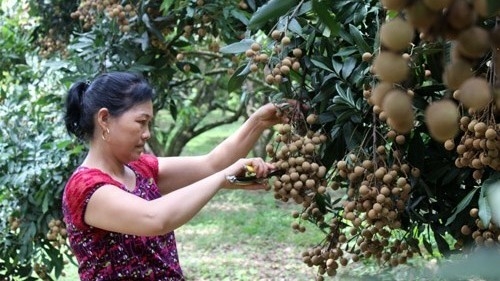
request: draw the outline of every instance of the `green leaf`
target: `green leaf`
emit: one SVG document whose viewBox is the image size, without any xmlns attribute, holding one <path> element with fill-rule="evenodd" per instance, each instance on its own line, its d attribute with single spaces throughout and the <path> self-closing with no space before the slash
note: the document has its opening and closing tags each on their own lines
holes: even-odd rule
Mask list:
<svg viewBox="0 0 500 281">
<path fill-rule="evenodd" d="M 235 9 L 231 10 L 231 15 L 235 18 L 239 20 L 241 22 L 246 25 L 248 25 L 249 20 L 245 14 L 237 10 L 233 10 Z"/>
<path fill-rule="evenodd" d="M 440 253 L 445 254 L 449 252 L 450 248 L 449 244 L 448 243 L 445 238 L 434 229 L 433 228 L 434 237 Z"/>
<path fill-rule="evenodd" d="M 257 29 L 269 21 L 274 20 L 287 13 L 292 7 L 296 6 L 300 2 L 297 0 L 270 0 L 270 1 L 258 8 L 256 12 L 252 16 L 249 22 L 248 27 L 250 29 Z"/>
<path fill-rule="evenodd" d="M 495 173 L 486 180 L 484 182 L 481 188 L 481 195 L 478 202 L 479 206 L 479 216 L 485 226 L 489 224 L 492 219 L 497 221 L 500 217 L 500 212 L 498 209 L 498 201 L 497 201 L 500 197 L 500 173 Z M 498 221 L 494 222 L 498 224 Z"/>
<path fill-rule="evenodd" d="M 250 72 L 249 68 L 249 64 L 241 66 L 240 66 L 231 77 L 228 82 L 228 92 L 232 92 L 237 90 L 240 89 L 247 76 Z"/>
<path fill-rule="evenodd" d="M 318 67 L 324 70 L 331 72 L 333 72 L 333 70 L 327 65 L 323 62 L 319 60 L 319 58 L 317 59 L 311 59 L 311 63 L 317 67 Z"/>
<path fill-rule="evenodd" d="M 467 207 L 474 196 L 478 189 L 479 188 L 475 188 L 469 192 L 460 202 L 456 207 L 452 215 L 447 219 L 446 226 L 450 225 L 455 219 L 457 215 L 461 212 Z"/>
<path fill-rule="evenodd" d="M 481 191 L 478 202 L 479 216 L 482 222 L 485 226 L 489 225 L 489 224 L 491 220 L 491 208 L 486 198 L 486 194 L 487 190 L 490 186 L 491 185 L 486 185 L 486 180 L 481 189 Z"/>
<path fill-rule="evenodd" d="M 425 248 L 428 252 L 428 253 L 432 254 L 433 252 L 432 244 L 428 241 L 428 239 L 424 237 L 422 243 L 423 241 L 423 244 Z"/>
<path fill-rule="evenodd" d="M 312 7 L 315 13 L 317 14 L 320 21 L 321 22 L 330 29 L 330 34 L 337 35 L 340 29 L 340 25 L 339 24 L 336 20 L 334 15 L 333 15 L 329 12 L 329 8 L 324 1 L 320 0 L 313 0 L 312 3 Z"/>
<path fill-rule="evenodd" d="M 172 117 L 176 122 L 178 114 L 177 106 L 173 100 L 170 100 L 169 105 L 169 112 L 171 113 Z"/>
<path fill-rule="evenodd" d="M 356 66 L 357 61 L 353 56 L 349 57 L 344 61 L 344 66 L 343 64 L 341 75 L 343 78 L 347 80 L 348 78 L 352 73 L 352 72 Z"/>
<path fill-rule="evenodd" d="M 173 3 L 174 5 L 175 1 L 176 0 L 163 0 L 161 5 L 160 8 L 161 11 L 166 12 L 169 10 Z"/>
<path fill-rule="evenodd" d="M 303 35 L 302 27 L 299 22 L 295 19 L 291 19 L 288 24 L 288 30 L 289 30 L 298 35 Z"/>
<path fill-rule="evenodd" d="M 162 33 L 153 25 L 147 13 L 144 13 L 141 18 L 142 21 L 150 32 L 152 32 L 159 40 L 164 41 L 164 37 Z"/>
<path fill-rule="evenodd" d="M 370 47 L 363 38 L 363 36 L 359 29 L 354 26 L 351 23 L 349 26 L 349 32 L 352 36 L 358 49 L 359 49 L 360 53 L 368 52 L 372 49 Z"/>
<path fill-rule="evenodd" d="M 236 54 L 243 53 L 247 50 L 251 48 L 252 43 L 256 42 L 255 41 L 251 39 L 244 39 L 239 42 L 234 43 L 221 48 L 220 51 L 221 53 L 230 54 Z"/>
</svg>

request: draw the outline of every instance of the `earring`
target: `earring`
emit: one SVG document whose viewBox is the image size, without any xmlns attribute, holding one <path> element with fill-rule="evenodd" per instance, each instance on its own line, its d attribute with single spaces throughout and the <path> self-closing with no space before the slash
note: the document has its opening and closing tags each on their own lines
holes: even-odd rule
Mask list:
<svg viewBox="0 0 500 281">
<path fill-rule="evenodd" d="M 104 129 L 101 136 L 104 141 L 107 141 L 107 137 L 110 133 L 109 127 L 108 129 L 107 127 L 105 131 Z"/>
</svg>

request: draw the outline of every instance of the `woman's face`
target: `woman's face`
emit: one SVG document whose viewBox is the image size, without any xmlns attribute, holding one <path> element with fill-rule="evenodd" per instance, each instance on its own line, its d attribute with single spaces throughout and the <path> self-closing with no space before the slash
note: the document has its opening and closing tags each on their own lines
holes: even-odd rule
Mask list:
<svg viewBox="0 0 500 281">
<path fill-rule="evenodd" d="M 145 145 L 150 136 L 150 126 L 153 116 L 153 106 L 152 101 L 148 101 L 134 106 L 120 116 L 116 117 L 110 118 L 109 129 L 108 142 L 116 157 L 126 163 L 138 159 L 145 149 Z"/>
</svg>

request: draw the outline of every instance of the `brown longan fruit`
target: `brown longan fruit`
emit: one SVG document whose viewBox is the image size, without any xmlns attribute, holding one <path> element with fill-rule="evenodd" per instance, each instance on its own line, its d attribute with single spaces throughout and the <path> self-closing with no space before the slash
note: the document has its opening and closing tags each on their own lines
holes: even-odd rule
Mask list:
<svg viewBox="0 0 500 281">
<path fill-rule="evenodd" d="M 412 103 L 412 99 L 401 90 L 394 89 L 388 92 L 385 97 L 382 104 L 382 108 L 387 114 L 387 116 L 393 120 L 406 120 L 412 116 L 413 116 Z"/>
<path fill-rule="evenodd" d="M 310 189 L 314 188 L 316 184 L 316 181 L 313 179 L 307 179 L 305 183 L 306 187 Z"/>
<path fill-rule="evenodd" d="M 456 30 L 462 30 L 473 25 L 476 21 L 476 14 L 473 10 L 468 0 L 454 0 L 452 4 L 448 8 L 445 15 L 446 20 L 451 27 Z"/>
<path fill-rule="evenodd" d="M 251 50 L 254 50 L 252 51 L 257 52 L 261 50 L 261 48 L 260 44 L 259 44 L 255 42 L 251 44 Z"/>
<path fill-rule="evenodd" d="M 312 113 L 313 114 L 309 114 L 306 118 L 306 122 L 310 125 L 312 125 L 316 123 L 318 119 L 318 116 L 316 114 Z"/>
<path fill-rule="evenodd" d="M 492 140 L 496 139 L 497 135 L 497 134 L 496 130 L 492 128 L 488 128 L 485 133 L 485 135 L 486 139 L 491 140 Z"/>
<path fill-rule="evenodd" d="M 280 72 L 284 75 L 288 75 L 290 71 L 290 67 L 286 65 L 282 65 L 280 68 Z"/>
<path fill-rule="evenodd" d="M 291 43 L 291 39 L 287 36 L 285 36 L 281 39 L 281 43 L 284 45 L 289 45 Z"/>
<path fill-rule="evenodd" d="M 401 134 L 405 134 L 409 133 L 412 129 L 414 125 L 414 116 L 413 114 L 409 114 L 406 118 L 398 120 L 399 119 L 392 118 L 388 118 L 386 122 L 391 128 Z"/>
<path fill-rule="evenodd" d="M 376 74 L 381 81 L 392 83 L 397 83 L 407 79 L 410 70 L 407 62 L 401 55 L 395 54 L 391 52 L 383 51 L 378 54 L 373 63 L 374 68 Z"/>
<path fill-rule="evenodd" d="M 368 52 L 366 52 L 362 54 L 362 61 L 367 62 L 371 62 L 371 61 L 373 57 L 372 53 Z"/>
<path fill-rule="evenodd" d="M 380 28 L 380 38 L 381 44 L 390 50 L 395 52 L 399 52 L 404 50 L 408 48 L 413 39 L 415 32 L 413 26 L 406 21 L 400 17 L 398 17 L 390 21 L 384 23 Z"/>
<path fill-rule="evenodd" d="M 395 139 L 396 143 L 400 145 L 403 145 L 406 141 L 406 139 L 404 135 L 397 135 Z"/>
<path fill-rule="evenodd" d="M 478 218 L 479 211 L 478 208 L 473 208 L 469 211 L 469 215 L 473 218 Z"/>
<path fill-rule="evenodd" d="M 255 51 L 254 51 L 251 49 L 247 49 L 245 52 L 245 56 L 247 57 L 251 57 L 255 56 Z"/>
<path fill-rule="evenodd" d="M 292 52 L 294 56 L 294 57 L 298 58 L 302 57 L 302 50 L 299 48 L 295 48 L 295 50 L 294 48 Z"/>
<path fill-rule="evenodd" d="M 347 167 L 347 162 L 343 160 L 339 161 L 337 163 L 337 168 L 340 170 L 345 170 Z"/>
<path fill-rule="evenodd" d="M 443 74 L 443 82 L 449 90 L 457 90 L 461 86 L 464 81 L 473 76 L 472 67 L 469 63 L 462 59 L 454 59 L 451 63 L 447 65 Z"/>
<path fill-rule="evenodd" d="M 281 38 L 282 32 L 278 30 L 273 30 L 271 34 L 271 37 L 275 40 L 279 40 Z"/>
<path fill-rule="evenodd" d="M 429 130 L 429 132 L 434 139 L 441 142 L 444 142 L 449 139 L 453 139 L 458 132 L 459 128 L 458 123 L 459 117 L 459 113 L 457 105 L 453 101 L 449 100 L 443 99 L 430 104 L 425 111 L 425 122 Z"/>
<path fill-rule="evenodd" d="M 437 20 L 439 16 L 438 12 L 433 11 L 429 8 L 421 1 L 414 1 L 411 5 L 407 7 L 406 12 L 407 19 L 413 27 L 421 31 L 427 31 Z"/>
<path fill-rule="evenodd" d="M 459 93 L 458 98 L 461 103 L 468 108 L 476 109 L 482 109 L 490 102 L 492 98 L 491 89 L 490 85 L 486 79 L 478 77 L 472 77 L 463 82 L 459 89 Z"/>
<path fill-rule="evenodd" d="M 316 173 L 316 176 L 319 178 L 324 178 L 326 174 L 327 169 L 326 168 L 325 166 L 321 166 L 319 167 L 318 168 L 318 169 Z"/>
<path fill-rule="evenodd" d="M 270 74 L 266 75 L 266 83 L 269 84 L 273 84 L 274 82 L 274 75 Z"/>
<path fill-rule="evenodd" d="M 380 82 L 373 88 L 369 100 L 372 105 L 375 105 L 381 107 L 384 99 L 386 95 L 389 91 L 393 89 L 393 85 L 392 83 L 384 82 Z"/>
<path fill-rule="evenodd" d="M 453 140 L 449 139 L 444 142 L 444 146 L 446 150 L 451 151 L 455 149 L 455 144 Z"/>
<path fill-rule="evenodd" d="M 465 30 L 460 33 L 457 39 L 457 51 L 462 55 L 467 58 L 475 59 L 482 57 L 485 53 L 491 49 L 490 36 L 488 32 L 484 29 L 478 26 L 473 26 Z"/>
</svg>

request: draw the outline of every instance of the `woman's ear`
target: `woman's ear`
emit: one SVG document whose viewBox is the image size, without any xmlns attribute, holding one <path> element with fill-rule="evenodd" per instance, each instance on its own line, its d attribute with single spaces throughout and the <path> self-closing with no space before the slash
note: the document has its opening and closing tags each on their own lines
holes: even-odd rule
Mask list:
<svg viewBox="0 0 500 281">
<path fill-rule="evenodd" d="M 97 123 L 101 129 L 106 130 L 106 128 L 109 128 L 109 120 L 110 114 L 108 109 L 106 108 L 101 108 L 97 113 Z"/>
</svg>

